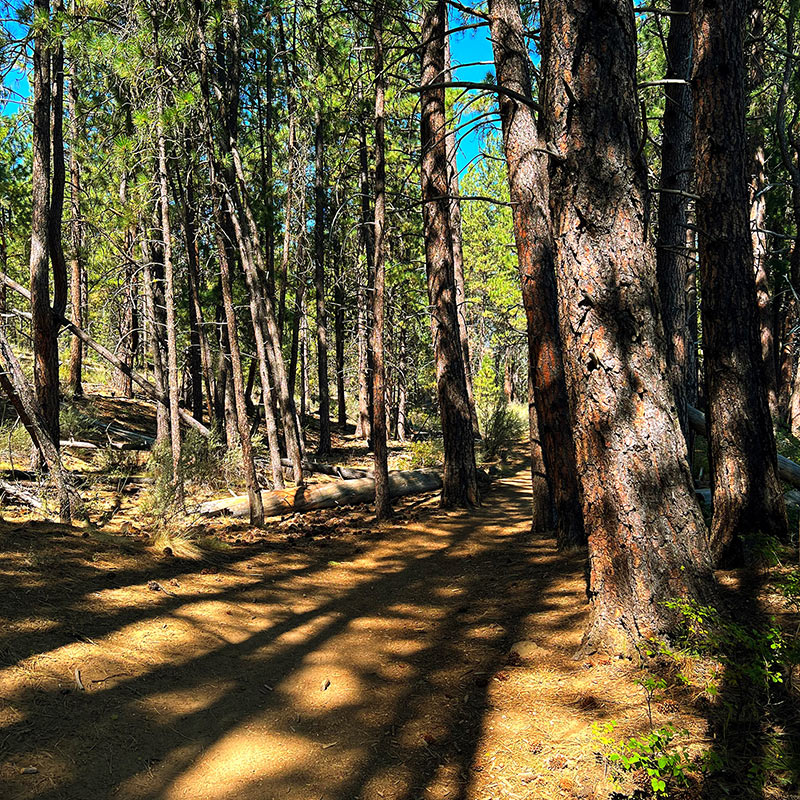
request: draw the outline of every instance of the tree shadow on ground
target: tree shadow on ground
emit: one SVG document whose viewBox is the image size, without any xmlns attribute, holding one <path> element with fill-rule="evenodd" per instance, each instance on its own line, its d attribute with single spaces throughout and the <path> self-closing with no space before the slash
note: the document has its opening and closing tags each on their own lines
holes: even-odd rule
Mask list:
<svg viewBox="0 0 800 800">
<path fill-rule="evenodd" d="M 228 576 L 215 588 L 216 575 L 198 576 L 178 563 L 117 570 L 111 589 L 103 570 L 79 563 L 65 539 L 60 569 L 16 578 L 13 633 L 4 643 L 11 679 L 2 693 L 12 712 L 0 733 L 8 786 L 14 797 L 47 800 L 74 798 L 278 798 L 349 800 L 360 798 L 466 797 L 471 767 L 485 723 L 487 692 L 529 615 L 542 615 L 542 637 L 573 628 L 583 609 L 546 616 L 564 603 L 560 580 L 581 573 L 583 557 L 557 554 L 551 541 L 530 535 L 530 491 L 527 476 L 501 482 L 476 512 L 431 512 L 422 524 L 397 525 L 365 543 L 364 552 L 351 561 L 338 562 L 336 548 L 296 548 L 264 555 L 249 547 L 226 566 Z M 21 679 L 17 672 L 33 660 L 46 671 L 49 658 L 62 670 L 78 631 L 85 643 L 81 656 L 89 692 L 64 691 L 69 681 Z M 166 586 L 171 577 L 181 578 L 175 596 L 148 592 L 141 584 L 154 578 Z M 35 617 L 51 620 L 41 630 L 27 630 Z M 20 775 L 20 768 L 35 762 L 38 775 Z M 135 656 L 120 651 L 126 640 Z M 125 661 L 127 674 L 112 674 Z"/>
<path fill-rule="evenodd" d="M 794 796 L 800 789 L 800 710 L 797 705 L 797 695 L 790 682 L 771 682 L 765 675 L 766 662 L 758 655 L 761 648 L 771 649 L 767 631 L 776 624 L 762 609 L 766 572 L 758 570 L 742 570 L 733 585 L 727 584 L 723 590 L 722 606 L 730 619 L 752 632 L 752 644 L 743 641 L 739 646 L 723 646 L 723 671 L 715 704 L 708 704 L 708 728 L 713 739 L 712 756 L 716 766 L 707 776 L 703 786 L 704 800 L 720 800 L 734 796 L 745 798 L 770 798 Z"/>
</svg>

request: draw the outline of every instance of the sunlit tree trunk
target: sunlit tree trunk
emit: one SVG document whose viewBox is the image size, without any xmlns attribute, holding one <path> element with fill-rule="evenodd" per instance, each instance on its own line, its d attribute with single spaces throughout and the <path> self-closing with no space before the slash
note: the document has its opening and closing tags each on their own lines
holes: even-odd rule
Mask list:
<svg viewBox="0 0 800 800">
<path fill-rule="evenodd" d="M 560 548 L 576 547 L 585 541 L 574 444 L 567 411 L 568 406 L 558 322 L 555 272 L 548 195 L 547 163 L 530 102 L 522 102 L 518 97 L 531 101 L 530 65 L 525 44 L 523 25 L 517 0 L 492 0 L 490 7 L 491 31 L 499 86 L 514 93 L 517 97 L 501 94 L 499 99 L 518 259 L 527 324 L 529 360 L 533 371 L 533 398 L 537 416 L 535 428 L 531 430 L 531 443 L 538 439 L 553 502 L 557 540 Z M 536 528 L 547 527 L 554 514 L 548 512 L 543 519 L 533 520 Z M 538 469 L 532 464 L 534 484 L 538 479 Z M 538 461 L 539 452 L 532 452 L 533 461 Z M 537 514 L 544 504 L 537 502 Z"/>
<path fill-rule="evenodd" d="M 70 235 L 71 239 L 70 268 L 71 277 L 70 286 L 71 317 L 74 324 L 81 328 L 86 328 L 83 313 L 82 292 L 84 265 L 83 236 L 80 199 L 81 187 L 81 176 L 80 163 L 77 155 L 81 133 L 81 127 L 78 117 L 78 99 L 77 70 L 73 60 L 70 77 L 68 101 L 70 153 Z M 73 336 L 70 341 L 69 378 L 70 390 L 75 397 L 83 396 L 82 376 L 83 364 L 83 345 L 79 337 Z"/>
<path fill-rule="evenodd" d="M 421 177 L 426 265 L 437 388 L 444 446 L 444 466 L 441 502 L 444 507 L 477 505 L 480 501 L 477 484 L 472 424 L 459 336 L 454 287 L 454 275 L 449 195 L 449 182 L 445 135 L 445 100 L 443 88 L 425 89 L 428 84 L 440 84 L 444 69 L 444 42 L 447 14 L 445 0 L 436 0 L 426 5 L 422 20 L 421 125 L 422 158 Z M 373 412 L 373 425 L 377 415 Z"/>
<path fill-rule="evenodd" d="M 560 330 L 589 549 L 591 608 L 583 648 L 631 652 L 641 638 L 670 631 L 677 622 L 663 602 L 674 597 L 707 598 L 713 580 L 706 528 L 695 497 L 675 405 L 666 375 L 666 344 L 658 306 L 655 259 L 646 237 L 645 180 L 636 86 L 636 31 L 632 0 L 602 0 L 589 6 L 581 0 L 542 0 L 542 90 L 540 94 L 550 149 L 550 198 L 555 236 Z"/>
</svg>

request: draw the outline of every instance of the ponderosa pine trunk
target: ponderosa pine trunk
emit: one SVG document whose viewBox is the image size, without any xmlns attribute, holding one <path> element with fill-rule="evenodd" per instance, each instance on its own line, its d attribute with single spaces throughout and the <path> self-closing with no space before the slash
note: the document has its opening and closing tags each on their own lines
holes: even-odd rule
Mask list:
<svg viewBox="0 0 800 800">
<path fill-rule="evenodd" d="M 786 510 L 777 474 L 776 448 L 762 372 L 747 185 L 747 146 L 745 130 L 745 69 L 743 39 L 747 10 L 747 0 L 731 0 L 722 6 L 712 0 L 691 0 L 694 63 L 692 80 L 697 222 L 700 265 L 703 344 L 713 501 L 711 540 L 714 558 L 740 555 L 741 544 L 759 533 L 784 536 L 787 530 Z"/>
<path fill-rule="evenodd" d="M 426 266 L 437 389 L 443 439 L 444 465 L 441 503 L 445 507 L 478 505 L 480 501 L 476 476 L 473 433 L 457 320 L 450 212 L 448 164 L 445 139 L 446 123 L 444 88 L 425 88 L 429 84 L 441 84 L 445 66 L 444 47 L 447 13 L 445 0 L 426 2 L 421 25 L 422 57 L 421 80 L 421 141 L 422 147 L 421 180 Z M 380 401 L 373 397 L 374 405 Z"/>
<path fill-rule="evenodd" d="M 385 307 L 385 225 L 386 203 L 385 118 L 385 83 L 383 50 L 382 3 L 376 0 L 374 10 L 373 30 L 374 40 L 375 90 L 375 189 L 374 212 L 374 289 L 372 299 L 372 350 L 373 354 L 372 387 L 373 398 L 371 428 L 371 438 L 374 457 L 375 501 L 376 519 L 385 519 L 390 513 L 390 501 L 388 467 L 386 401 L 386 383 L 384 349 Z"/>
<path fill-rule="evenodd" d="M 337 397 L 337 423 L 344 434 L 347 422 L 345 387 L 345 308 L 346 298 L 343 268 L 343 254 L 336 252 L 333 265 L 334 294 L 335 377 Z"/>
<path fill-rule="evenodd" d="M 687 292 L 687 278 L 692 265 L 687 249 L 688 199 L 692 173 L 692 98 L 688 82 L 691 76 L 692 50 L 691 26 L 688 14 L 689 0 L 671 0 L 666 59 L 666 80 L 687 83 L 668 83 L 665 87 L 660 185 L 658 197 L 658 237 L 656 243 L 656 270 L 667 351 L 667 366 L 682 432 L 687 443 L 687 453 L 691 453 L 693 438 L 688 419 L 687 392 L 689 383 L 690 349 L 694 345 L 689 339 Z"/>
<path fill-rule="evenodd" d="M 476 436 L 480 435 L 479 423 L 475 404 L 471 368 L 469 337 L 466 319 L 467 315 L 467 303 L 464 270 L 461 209 L 459 194 L 459 178 L 454 113 L 447 127 L 446 144 L 449 174 L 449 183 L 451 226 L 453 241 L 453 249 L 455 292 L 461 350 L 473 429 Z M 452 81 L 450 46 L 449 34 L 445 39 L 445 68 L 444 81 Z"/>
<path fill-rule="evenodd" d="M 50 55 L 47 29 L 37 29 L 34 39 L 33 56 L 32 157 L 31 188 L 31 242 L 29 258 L 34 369 L 34 391 L 44 424 L 57 449 L 59 440 L 59 394 L 57 328 L 51 311 L 49 266 L 50 258 L 49 226 L 50 220 L 50 180 L 51 134 L 50 129 L 51 87 Z M 49 19 L 50 9 L 49 0 L 34 0 L 33 11 L 37 21 Z"/>
<path fill-rule="evenodd" d="M 589 544 L 591 613 L 582 648 L 632 652 L 641 638 L 669 632 L 677 622 L 663 602 L 676 597 L 707 599 L 714 583 L 707 531 L 693 489 L 684 443 L 666 371 L 666 345 L 660 316 L 654 255 L 646 237 L 646 173 L 642 153 L 636 77 L 636 30 L 632 0 L 544 0 L 541 4 L 543 85 L 540 95 L 551 156 L 549 174 L 563 358 Z"/>
<path fill-rule="evenodd" d="M 489 11 L 498 85 L 530 101 L 526 103 L 507 94 L 500 94 L 499 100 L 518 260 L 527 325 L 529 359 L 533 372 L 534 400 L 537 417 L 536 429 L 552 498 L 557 539 L 560 548 L 577 547 L 585 542 L 579 485 L 575 460 L 575 448 L 567 410 L 568 404 L 559 333 L 553 247 L 548 196 L 547 163 L 544 144 L 539 135 L 533 112 L 529 61 L 518 0 L 490 0 Z M 538 530 L 549 526 L 545 520 L 535 519 L 533 523 Z M 553 513 L 547 513 L 547 521 L 553 520 Z M 537 441 L 531 429 L 531 442 Z M 534 483 L 538 471 L 533 467 Z"/>
</svg>

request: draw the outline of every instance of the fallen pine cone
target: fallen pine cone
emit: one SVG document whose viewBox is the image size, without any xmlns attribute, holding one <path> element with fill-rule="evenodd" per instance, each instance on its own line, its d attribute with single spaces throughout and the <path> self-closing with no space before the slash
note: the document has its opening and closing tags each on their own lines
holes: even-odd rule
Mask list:
<svg viewBox="0 0 800 800">
<path fill-rule="evenodd" d="M 656 709 L 659 713 L 666 714 L 674 714 L 679 711 L 679 707 L 677 703 L 673 701 L 669 700 L 665 700 L 656 704 Z"/>
<path fill-rule="evenodd" d="M 562 754 L 557 754 L 552 756 L 547 760 L 546 765 L 548 769 L 553 770 L 562 769 L 566 767 L 567 763 L 566 757 Z"/>
</svg>

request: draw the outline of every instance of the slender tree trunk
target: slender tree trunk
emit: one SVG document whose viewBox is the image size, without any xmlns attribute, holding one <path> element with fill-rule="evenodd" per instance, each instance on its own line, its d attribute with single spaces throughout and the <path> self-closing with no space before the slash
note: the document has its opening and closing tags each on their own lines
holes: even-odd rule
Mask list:
<svg viewBox="0 0 800 800">
<path fill-rule="evenodd" d="M 17 411 L 20 420 L 28 431 L 34 446 L 47 466 L 49 475 L 55 487 L 59 509 L 59 517 L 62 522 L 68 523 L 82 512 L 81 501 L 70 485 L 68 476 L 61 462 L 57 441 L 53 440 L 37 399 L 31 390 L 22 369 L 7 340 L 3 324 L 0 322 L 0 387 Z"/>
<path fill-rule="evenodd" d="M 449 184 L 451 227 L 453 239 L 453 256 L 456 302 L 461 350 L 473 429 L 476 436 L 480 435 L 478 418 L 474 398 L 470 356 L 469 337 L 467 325 L 467 304 L 464 271 L 461 210 L 459 195 L 459 176 L 457 158 L 457 143 L 455 131 L 455 119 L 450 119 L 447 128 L 446 145 L 449 175 Z M 449 36 L 445 36 L 445 68 L 444 81 L 452 80 Z"/>
<path fill-rule="evenodd" d="M 342 262 L 344 255 L 337 252 L 334 258 L 333 270 L 334 284 L 334 304 L 335 367 L 336 375 L 337 405 L 337 422 L 344 434 L 347 421 L 345 386 L 345 306 L 346 300 Z"/>
<path fill-rule="evenodd" d="M 399 354 L 397 374 L 397 423 L 396 434 L 398 441 L 403 442 L 407 441 L 408 437 L 408 423 L 407 414 L 408 398 L 407 375 L 408 363 L 407 356 L 406 329 L 401 327 L 399 346 Z"/>
<path fill-rule="evenodd" d="M 187 247 L 187 256 L 189 296 L 189 305 L 196 329 L 197 343 L 204 392 L 210 421 L 214 419 L 214 382 L 210 347 L 205 327 L 200 291 L 201 280 L 198 255 L 197 222 L 192 174 L 190 170 L 187 179 L 183 201 L 185 238 Z"/>
<path fill-rule="evenodd" d="M 713 493 L 712 548 L 716 559 L 739 551 L 743 542 L 757 533 L 785 536 L 787 529 L 786 511 L 778 479 L 775 443 L 762 372 L 751 239 L 749 225 L 745 123 L 745 72 L 743 40 L 747 0 L 730 0 L 722 9 L 708 0 L 690 0 L 695 59 L 693 74 L 695 164 L 697 201 L 696 206 L 702 292 L 701 305 L 710 455 Z"/>
<path fill-rule="evenodd" d="M 443 88 L 425 89 L 426 85 L 440 83 L 444 70 L 444 43 L 447 13 L 445 0 L 436 0 L 426 6 L 422 21 L 421 126 L 422 158 L 421 180 L 427 277 L 438 396 L 443 436 L 444 460 L 442 503 L 444 507 L 477 505 L 480 501 L 477 484 L 472 426 L 459 334 L 454 287 L 454 276 L 447 154 L 445 140 L 445 100 Z M 373 412 L 373 426 L 378 415 Z M 377 396 L 372 399 L 376 405 L 379 401 Z"/>
<path fill-rule="evenodd" d="M 325 230 L 324 147 L 324 137 L 322 108 L 318 107 L 315 113 L 315 181 L 314 185 L 315 205 L 315 220 L 314 277 L 316 302 L 317 354 L 319 404 L 319 441 L 317 452 L 320 457 L 329 454 L 331 449 L 330 426 L 330 404 L 328 382 L 328 351 L 327 314 L 325 294 Z"/>
<path fill-rule="evenodd" d="M 359 191 L 361 203 L 361 223 L 360 230 L 366 261 L 366 285 L 363 290 L 364 301 L 363 314 L 359 319 L 363 323 L 364 339 L 363 359 L 364 367 L 360 372 L 359 395 L 359 407 L 361 419 L 360 435 L 371 444 L 371 425 L 373 402 L 373 385 L 372 374 L 374 367 L 372 344 L 372 305 L 374 294 L 374 266 L 375 262 L 374 245 L 374 215 L 371 209 L 370 199 L 372 195 L 370 188 L 369 169 L 369 155 L 367 137 L 366 111 L 362 110 L 359 119 Z M 361 82 L 359 80 L 358 93 L 362 109 L 366 109 Z M 361 315 L 362 309 L 361 302 L 358 309 Z"/>
<path fill-rule="evenodd" d="M 359 281 L 357 305 L 357 336 L 358 358 L 358 417 L 356 429 L 356 437 L 366 440 L 370 438 L 370 419 L 369 390 L 370 374 L 368 368 L 368 360 L 367 297 L 366 287 Z"/>
<path fill-rule="evenodd" d="M 688 331 L 687 278 L 690 267 L 689 255 L 686 249 L 688 213 L 688 193 L 691 185 L 692 165 L 691 92 L 688 84 L 691 74 L 692 52 L 692 38 L 690 21 L 688 16 L 689 0 L 671 0 L 670 10 L 676 12 L 670 16 L 667 50 L 666 79 L 673 81 L 684 81 L 688 83 L 668 83 L 665 88 L 660 186 L 662 190 L 658 196 L 658 238 L 656 242 L 656 270 L 667 349 L 667 365 L 681 428 L 687 443 L 687 452 L 691 454 L 693 438 L 688 419 L 687 395 L 690 345 Z"/>
<path fill-rule="evenodd" d="M 163 122 L 164 106 L 163 87 L 160 81 L 156 88 L 156 128 L 158 155 L 158 169 L 161 218 L 161 231 L 163 243 L 165 306 L 166 310 L 167 372 L 168 383 L 170 435 L 172 460 L 172 482 L 175 500 L 179 507 L 184 505 L 184 493 L 181 460 L 181 439 L 179 409 L 180 393 L 177 348 L 177 325 L 175 309 L 175 284 L 172 254 L 172 241 L 169 211 L 168 170 Z M 159 26 L 157 13 L 153 13 L 153 26 L 154 62 L 157 71 L 160 71 L 160 45 L 158 35 Z"/>
<path fill-rule="evenodd" d="M 143 265 L 143 282 L 145 301 L 146 324 L 151 348 L 151 355 L 153 362 L 153 382 L 158 393 L 163 396 L 168 394 L 164 371 L 164 358 L 161 340 L 161 329 L 159 308 L 161 299 L 160 282 L 157 278 L 156 269 L 158 265 L 155 260 L 154 249 L 149 239 L 148 228 L 142 230 L 141 248 Z M 168 403 L 156 402 L 156 419 L 157 427 L 156 442 L 161 443 L 167 441 L 170 435 Z"/>
<path fill-rule="evenodd" d="M 643 637 L 669 632 L 678 622 L 663 602 L 674 597 L 709 598 L 713 581 L 706 528 L 694 494 L 685 446 L 666 372 L 666 344 L 659 312 L 655 260 L 646 240 L 646 172 L 642 156 L 636 84 L 636 31 L 632 0 L 603 0 L 588 7 L 582 0 L 543 0 L 541 7 L 543 88 L 541 94 L 548 142 L 554 153 L 550 163 L 550 198 L 556 242 L 556 269 L 564 365 L 589 544 L 591 610 L 583 648 L 631 652 Z"/>
<path fill-rule="evenodd" d="M 59 439 L 59 402 L 57 333 L 51 310 L 49 270 L 50 252 L 49 232 L 50 210 L 50 159 L 51 147 L 50 124 L 51 89 L 50 55 L 47 39 L 48 31 L 39 31 L 34 37 L 33 64 L 33 112 L 31 199 L 32 212 L 30 258 L 30 278 L 35 395 L 47 432 L 57 448 Z M 49 18 L 50 8 L 49 0 L 35 0 L 33 10 L 36 17 Z"/>
<path fill-rule="evenodd" d="M 264 512 L 253 455 L 251 437 L 245 400 L 245 389 L 231 281 L 230 268 L 224 256 L 225 250 L 223 242 L 218 241 L 218 251 L 220 258 L 220 271 L 222 292 L 231 361 L 236 420 L 242 451 L 242 462 L 249 503 L 251 525 L 260 526 L 264 523 Z M 278 454 L 278 464 L 280 464 L 280 455 Z M 217 236 L 221 235 L 218 227 Z"/>
<path fill-rule="evenodd" d="M 69 85 L 68 103 L 70 152 L 70 224 L 71 246 L 70 270 L 71 274 L 70 291 L 71 315 L 73 323 L 80 328 L 85 328 L 81 292 L 83 281 L 83 239 L 80 202 L 81 180 L 80 164 L 77 153 L 81 134 L 81 128 L 78 117 L 78 98 L 77 71 L 73 60 Z M 83 356 L 83 345 L 79 337 L 73 336 L 70 341 L 69 384 L 73 396 L 80 398 L 83 394 L 82 378 Z"/>
<path fill-rule="evenodd" d="M 386 413 L 386 383 L 384 351 L 385 305 L 385 214 L 386 204 L 385 119 L 385 89 L 382 17 L 382 2 L 375 0 L 373 25 L 375 78 L 375 157 L 374 274 L 375 278 L 372 302 L 372 346 L 373 358 L 372 381 L 373 403 L 371 424 L 372 444 L 374 456 L 375 496 L 375 512 L 377 520 L 386 518 L 391 513 L 389 488 Z"/>
<path fill-rule="evenodd" d="M 531 106 L 503 94 L 499 101 L 513 212 L 514 228 L 527 324 L 529 360 L 533 371 L 534 402 L 537 416 L 535 430 L 531 429 L 531 442 L 541 441 L 541 452 L 531 451 L 534 462 L 543 459 L 554 506 L 558 547 L 569 548 L 582 544 L 585 540 L 573 437 L 566 409 L 568 405 L 558 323 L 554 253 L 548 199 L 547 164 Z M 530 68 L 518 0 L 492 0 L 490 7 L 491 30 L 499 85 L 525 98 L 531 98 Z M 538 479 L 539 469 L 532 463 L 534 484 Z M 543 520 L 533 520 L 536 528 L 547 527 Z M 554 516 L 549 512 L 544 518 L 549 520 Z"/>
</svg>

